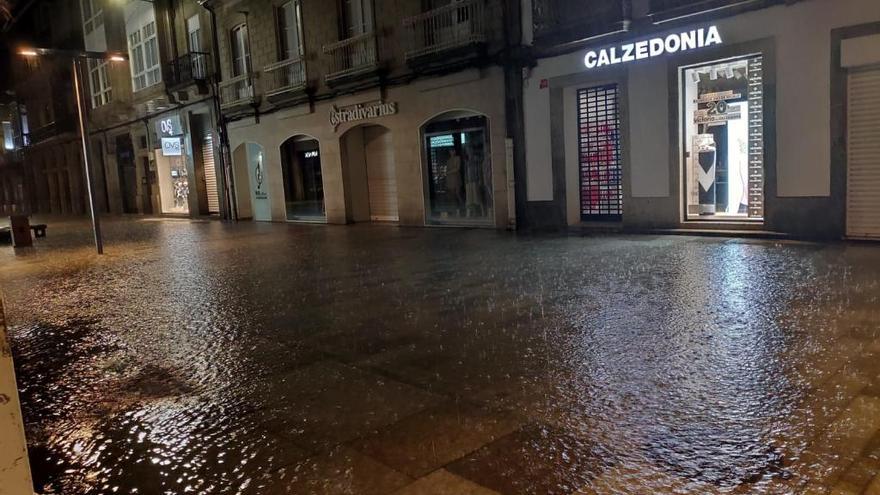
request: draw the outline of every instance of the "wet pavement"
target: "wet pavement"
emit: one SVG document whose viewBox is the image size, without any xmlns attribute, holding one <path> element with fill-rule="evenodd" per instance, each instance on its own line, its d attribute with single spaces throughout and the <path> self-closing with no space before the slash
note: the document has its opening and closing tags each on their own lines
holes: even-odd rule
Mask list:
<svg viewBox="0 0 880 495">
<path fill-rule="evenodd" d="M 305 226 L 180 220 L 118 219 L 107 221 L 107 256 L 92 255 L 86 223 L 54 222 L 35 249 L 16 253 L 0 245 L 0 288 L 6 304 L 36 479 L 42 492 L 72 494 L 487 494 L 810 493 L 880 495 L 880 246 L 657 236 L 523 236 L 485 230 L 401 229 L 389 226 Z"/>
</svg>

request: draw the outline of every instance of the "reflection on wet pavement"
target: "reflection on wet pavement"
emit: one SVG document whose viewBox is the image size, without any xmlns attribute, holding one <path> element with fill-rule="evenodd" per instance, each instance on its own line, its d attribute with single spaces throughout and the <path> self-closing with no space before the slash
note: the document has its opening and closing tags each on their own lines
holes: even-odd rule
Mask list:
<svg viewBox="0 0 880 495">
<path fill-rule="evenodd" d="M 408 229 L 380 226 L 325 227 L 194 221 L 109 220 L 107 256 L 92 255 L 85 223 L 57 223 L 33 251 L 0 250 L 0 289 L 6 302 L 35 473 L 40 492 L 71 494 L 474 494 L 791 493 L 880 494 L 880 246 L 674 237 L 533 237 L 478 230 Z"/>
</svg>

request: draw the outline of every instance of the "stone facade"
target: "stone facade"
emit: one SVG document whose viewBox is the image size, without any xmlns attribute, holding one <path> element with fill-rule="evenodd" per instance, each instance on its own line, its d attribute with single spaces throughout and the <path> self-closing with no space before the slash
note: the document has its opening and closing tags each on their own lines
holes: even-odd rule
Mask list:
<svg viewBox="0 0 880 495">
<path fill-rule="evenodd" d="M 466 115 L 486 119 L 487 152 L 484 167 L 492 173 L 485 180 L 484 195 L 492 198 L 491 217 L 475 224 L 502 229 L 512 225 L 513 210 L 508 204 L 513 195 L 509 170 L 504 73 L 495 55 L 504 49 L 501 1 L 475 2 L 480 14 L 461 14 L 457 19 L 480 16 L 479 41 L 429 53 L 427 63 L 430 67 L 419 66 L 412 55 L 413 39 L 408 28 L 419 16 L 446 15 L 440 11 L 423 12 L 417 2 L 377 0 L 373 3 L 373 33 L 376 45 L 375 66 L 352 77 L 335 80 L 339 69 L 333 50 L 345 37 L 340 5 L 316 0 L 303 0 L 300 4 L 303 22 L 303 60 L 305 67 L 305 85 L 279 94 L 268 94 L 270 73 L 262 69 L 280 61 L 276 9 L 285 2 L 273 1 L 270 9 L 264 1 L 238 2 L 232 7 L 219 10 L 220 54 L 224 80 L 232 78 L 231 33 L 235 27 L 247 22 L 249 35 L 251 68 L 254 74 L 254 98 L 243 105 L 223 108 L 228 123 L 240 216 L 275 221 L 292 220 L 285 208 L 292 198 L 286 197 L 282 146 L 291 139 L 312 139 L 318 142 L 326 223 L 342 223 L 375 220 L 366 204 L 370 193 L 361 158 L 354 158 L 352 146 L 359 147 L 360 134 L 374 128 L 390 134 L 387 147 L 375 153 L 392 156 L 394 192 L 391 199 L 397 209 L 396 221 L 401 225 L 420 226 L 432 223 L 426 213 L 430 207 L 428 188 L 429 174 L 424 133 L 427 123 L 433 119 Z M 249 192 L 253 183 L 245 147 L 257 144 L 268 185 L 268 213 L 261 217 Z M 381 105 L 387 110 L 394 103 L 394 110 L 361 115 L 359 119 L 339 124 L 331 119 L 331 112 Z"/>
</svg>

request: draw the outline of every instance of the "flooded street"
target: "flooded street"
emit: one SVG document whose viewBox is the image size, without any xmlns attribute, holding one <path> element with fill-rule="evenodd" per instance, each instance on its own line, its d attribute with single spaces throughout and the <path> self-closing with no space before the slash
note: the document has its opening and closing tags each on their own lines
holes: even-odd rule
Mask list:
<svg viewBox="0 0 880 495">
<path fill-rule="evenodd" d="M 18 252 L 0 245 L 0 288 L 6 307 L 35 476 L 43 493 L 84 494 L 608 494 L 824 493 L 880 495 L 880 245 L 829 244 L 673 236 L 523 236 L 486 230 L 410 229 L 374 225 L 309 226 L 131 218 L 106 223 L 107 256 L 93 255 L 86 223 L 52 224 L 33 252 Z"/>
</svg>

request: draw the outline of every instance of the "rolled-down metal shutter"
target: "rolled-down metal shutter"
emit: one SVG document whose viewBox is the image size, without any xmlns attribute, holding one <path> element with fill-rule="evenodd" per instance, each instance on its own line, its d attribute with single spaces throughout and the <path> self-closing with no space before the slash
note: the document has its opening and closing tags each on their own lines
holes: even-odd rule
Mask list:
<svg viewBox="0 0 880 495">
<path fill-rule="evenodd" d="M 847 236 L 856 238 L 880 239 L 880 68 L 851 72 L 848 79 L 848 162 L 847 185 Z"/>
<path fill-rule="evenodd" d="M 220 212 L 220 208 L 217 181 L 214 158 L 213 137 L 210 131 L 207 131 L 203 138 L 201 150 L 204 169 L 208 208 L 209 213 L 215 214 Z"/>
<path fill-rule="evenodd" d="M 391 131 L 375 125 L 364 128 L 365 157 L 366 161 L 370 215 L 372 221 L 399 221 L 398 211 L 397 190 L 391 136 Z"/>
</svg>

